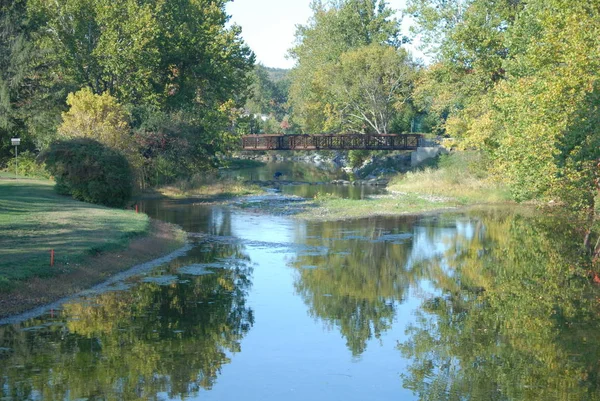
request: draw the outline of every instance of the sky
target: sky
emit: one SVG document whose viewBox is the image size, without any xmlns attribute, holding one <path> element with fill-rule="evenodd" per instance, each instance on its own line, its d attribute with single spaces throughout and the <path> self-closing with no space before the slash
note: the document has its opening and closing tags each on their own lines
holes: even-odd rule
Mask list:
<svg viewBox="0 0 600 401">
<path fill-rule="evenodd" d="M 293 68 L 294 61 L 285 57 L 288 49 L 293 46 L 296 24 L 306 24 L 312 14 L 309 6 L 311 0 L 234 0 L 226 4 L 226 11 L 231 17 L 231 22 L 242 27 L 242 35 L 245 41 L 256 54 L 257 62 L 269 67 L 280 68 Z M 387 0 L 389 7 L 397 10 L 404 8 L 406 0 Z M 408 47 L 414 57 L 423 57 L 422 53 L 412 47 Z M 408 24 L 403 24 L 403 33 L 408 35 Z"/>
</svg>

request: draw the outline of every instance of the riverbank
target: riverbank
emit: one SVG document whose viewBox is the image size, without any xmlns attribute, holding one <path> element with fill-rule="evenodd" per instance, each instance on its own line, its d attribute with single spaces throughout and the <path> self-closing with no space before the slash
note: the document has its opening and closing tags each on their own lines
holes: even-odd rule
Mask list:
<svg viewBox="0 0 600 401">
<path fill-rule="evenodd" d="M 361 200 L 344 199 L 328 193 L 319 194 L 302 209 L 297 208 L 296 218 L 310 220 L 339 220 L 384 215 L 417 214 L 484 204 L 512 204 L 510 194 L 506 188 L 490 179 L 481 166 L 482 161 L 477 155 L 468 153 L 459 153 L 449 156 L 443 156 L 433 165 L 391 177 L 387 187 L 388 195 L 373 195 Z"/>
<path fill-rule="evenodd" d="M 200 200 L 206 203 L 217 202 L 221 202 L 236 197 L 260 194 L 264 192 L 259 186 L 251 183 L 247 183 L 230 178 L 220 179 L 210 176 L 208 177 L 196 177 L 170 185 L 166 185 L 151 189 L 139 195 L 136 199 L 158 199 L 162 198 L 179 199 L 187 198 Z"/>
<path fill-rule="evenodd" d="M 6 316 L 21 312 L 77 292 L 103 281 L 112 274 L 161 256 L 183 246 L 185 242 L 185 233 L 176 226 L 151 220 L 148 216 L 129 210 L 112 209 L 76 201 L 56 194 L 51 181 L 19 180 L 0 180 L 0 283 L 0 316 Z M 51 260 L 51 250 L 54 250 L 54 266 L 50 266 Z"/>
</svg>

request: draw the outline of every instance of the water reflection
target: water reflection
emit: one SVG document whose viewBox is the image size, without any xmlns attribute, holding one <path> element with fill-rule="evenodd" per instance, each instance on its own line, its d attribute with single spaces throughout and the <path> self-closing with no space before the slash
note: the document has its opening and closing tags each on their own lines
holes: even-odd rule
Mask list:
<svg viewBox="0 0 600 401">
<path fill-rule="evenodd" d="M 423 400 L 598 400 L 600 347 L 597 340 L 600 324 L 598 309 L 598 292 L 586 276 L 587 261 L 581 250 L 582 234 L 576 225 L 556 216 L 526 216 L 510 213 L 484 213 L 473 227 L 472 235 L 459 234 L 450 237 L 446 253 L 421 262 L 422 269 L 437 291 L 426 297 L 417 312 L 418 321 L 407 329 L 410 339 L 399 346 L 403 356 L 411 360 L 411 365 L 403 375 L 403 384 Z"/>
<path fill-rule="evenodd" d="M 212 387 L 223 365 L 229 363 L 231 354 L 241 351 L 240 341 L 253 325 L 254 316 L 245 299 L 250 288 L 252 269 L 241 247 L 226 243 L 211 242 L 198 245 L 186 258 L 180 258 L 128 290 L 104 293 L 95 298 L 66 304 L 56 317 L 46 316 L 18 325 L 0 327 L 0 381 L 0 393 L 4 399 L 13 400 L 97 399 L 112 400 L 162 399 L 187 396 Z M 204 267 L 202 274 L 191 271 L 182 274 L 179 268 L 190 265 Z"/>
<path fill-rule="evenodd" d="M 277 185 L 276 189 L 287 195 L 294 195 L 310 199 L 314 198 L 318 194 L 332 194 L 341 198 L 354 199 L 363 199 L 370 195 L 374 195 L 386 193 L 385 188 L 375 186 L 359 185 L 355 186 L 349 185 L 333 185 L 328 183 L 334 180 L 352 180 L 351 176 L 335 166 L 325 164 L 318 166 L 311 163 L 310 162 L 271 162 L 259 167 L 234 170 L 225 170 L 221 173 L 226 176 L 242 180 L 259 181 L 288 181 L 300 182 L 304 184 L 286 185 Z"/>
<path fill-rule="evenodd" d="M 304 162 L 277 161 L 266 163 L 265 165 L 257 167 L 232 170 L 223 170 L 222 172 L 225 176 L 234 177 L 245 180 L 266 181 L 273 180 L 276 173 L 282 173 L 279 177 L 282 180 L 291 181 L 314 182 L 326 182 L 337 179 L 349 179 L 348 174 L 332 165 L 324 164 L 320 165 Z"/>
<path fill-rule="evenodd" d="M 18 325 L 0 327 L 0 400 L 151 399 L 181 399 L 194 396 L 206 400 L 246 398 L 273 400 L 335 399 L 354 400 L 600 400 L 600 347 L 595 339 L 600 331 L 599 290 L 588 278 L 589 262 L 581 250 L 583 235 L 576 223 L 523 210 L 492 209 L 421 217 L 372 218 L 363 220 L 313 223 L 177 202 L 143 204 L 145 210 L 201 234 L 193 251 L 123 289 L 65 305 L 61 311 Z"/>
<path fill-rule="evenodd" d="M 323 320 L 328 326 L 337 328 L 347 341 L 347 345 L 355 357 L 364 351 L 368 340 L 380 337 L 381 333 L 389 329 L 395 316 L 396 303 L 404 300 L 410 285 L 418 278 L 408 262 L 410 258 L 413 239 L 412 231 L 416 218 L 411 217 L 401 219 L 381 218 L 348 222 L 321 222 L 310 226 L 305 240 L 307 245 L 324 247 L 325 253 L 300 253 L 291 263 L 299 272 L 295 286 L 296 290 L 302 297 L 310 310 L 311 315 Z"/>
</svg>

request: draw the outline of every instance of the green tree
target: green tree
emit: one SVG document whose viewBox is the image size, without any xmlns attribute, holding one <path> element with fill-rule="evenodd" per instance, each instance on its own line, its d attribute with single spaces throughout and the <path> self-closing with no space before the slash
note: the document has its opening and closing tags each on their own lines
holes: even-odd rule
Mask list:
<svg viewBox="0 0 600 401">
<path fill-rule="evenodd" d="M 170 132 L 188 145 L 190 151 L 182 153 L 180 157 L 192 157 L 183 163 L 195 169 L 208 167 L 219 153 L 230 150 L 236 142 L 235 122 L 245 101 L 249 81 L 248 74 L 253 65 L 254 55 L 242 40 L 240 28 L 236 26 L 226 27 L 228 17 L 225 12 L 226 0 L 126 1 L 116 3 L 105 0 L 66 0 L 62 2 L 49 2 L 42 0 L 30 0 L 27 4 L 29 16 L 40 24 L 34 39 L 49 70 L 43 77 L 57 89 L 51 93 L 64 94 L 88 87 L 96 96 L 108 93 L 130 112 L 132 126 L 137 132 L 138 145 L 149 143 L 161 132 L 151 132 L 157 120 L 172 121 Z M 151 152 L 141 146 L 144 157 L 165 158 L 158 152 Z M 51 128 L 45 134 L 51 138 Z M 211 162 L 198 162 L 204 158 Z M 147 165 L 152 166 L 154 161 L 150 160 Z M 180 174 L 173 170 L 171 176 Z"/>
<path fill-rule="evenodd" d="M 374 44 L 343 53 L 340 57 L 339 63 L 334 64 L 329 71 L 328 78 L 330 84 L 331 104 L 338 114 L 343 128 L 356 132 L 370 132 L 378 134 L 388 134 L 392 121 L 397 113 L 410 106 L 409 100 L 412 94 L 412 86 L 416 69 L 406 51 L 389 46 Z"/>
<path fill-rule="evenodd" d="M 330 95 L 330 72 L 342 54 L 348 51 L 373 44 L 389 45 L 397 49 L 401 43 L 399 22 L 392 17 L 393 12 L 384 1 L 372 0 L 346 0 L 325 4 L 320 1 L 314 1 L 311 5 L 313 15 L 308 24 L 299 26 L 296 33 L 296 44 L 290 51 L 290 56 L 297 61 L 296 67 L 291 71 L 290 102 L 293 112 L 293 118 L 305 133 L 315 133 L 337 129 L 342 125 Z"/>
<path fill-rule="evenodd" d="M 506 177 L 517 197 L 524 199 L 540 196 L 562 200 L 575 209 L 592 209 L 596 191 L 595 180 L 599 175 L 595 166 L 600 155 L 600 131 L 598 123 L 598 85 L 599 51 L 600 39 L 590 32 L 600 28 L 600 9 L 586 3 L 564 5 L 558 2 L 532 2 L 522 14 L 520 21 L 511 32 L 523 50 L 506 66 L 512 77 L 505 84 L 498 86 L 495 95 L 497 107 L 492 110 L 487 149 L 496 159 L 499 173 Z M 521 35 L 535 32 L 538 40 L 528 39 Z M 521 159 L 518 166 L 509 164 L 517 158 Z M 528 104 L 536 107 L 523 107 Z"/>
<path fill-rule="evenodd" d="M 282 120 L 286 113 L 287 93 L 286 83 L 287 79 L 284 77 L 279 79 L 277 82 L 273 80 L 270 73 L 270 69 L 260 64 L 257 64 L 251 74 L 252 83 L 251 83 L 249 96 L 245 106 L 246 111 L 253 114 L 273 115 L 278 121 Z"/>
<path fill-rule="evenodd" d="M 55 126 L 57 119 L 49 117 L 50 111 L 56 113 L 57 105 L 40 101 L 44 95 L 45 88 L 39 77 L 47 71 L 47 67 L 40 58 L 45 53 L 37 48 L 34 43 L 35 34 L 38 27 L 38 21 L 27 16 L 27 2 L 23 0 L 10 1 L 2 0 L 0 4 L 0 166 L 11 154 L 10 138 L 19 136 L 22 140 L 20 149 L 33 151 L 44 141 L 35 135 L 37 126 Z"/>
<path fill-rule="evenodd" d="M 426 40 L 436 45 L 439 62 L 431 67 L 422 76 L 415 92 L 415 101 L 419 108 L 436 116 L 441 129 L 461 142 L 462 146 L 479 148 L 488 154 L 494 176 L 508 185 L 517 201 L 537 198 L 560 201 L 572 209 L 591 211 L 597 191 L 599 147 L 598 116 L 598 50 L 600 41 L 594 33 L 598 28 L 599 12 L 595 4 L 566 2 L 561 0 L 528 2 L 479 0 L 462 1 L 414 0 L 409 3 L 409 10 L 418 22 L 417 30 L 425 35 Z"/>
</svg>

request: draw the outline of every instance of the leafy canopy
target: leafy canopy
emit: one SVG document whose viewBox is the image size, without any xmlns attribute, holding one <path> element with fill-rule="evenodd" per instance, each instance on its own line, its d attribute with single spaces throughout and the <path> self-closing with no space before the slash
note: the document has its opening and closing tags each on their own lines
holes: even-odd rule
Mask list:
<svg viewBox="0 0 600 401">
<path fill-rule="evenodd" d="M 370 0 L 347 0 L 325 3 L 315 0 L 311 5 L 314 14 L 308 24 L 299 26 L 296 33 L 296 45 L 288 52 L 297 63 L 291 74 L 289 102 L 293 110 L 293 118 L 299 124 L 303 131 L 312 133 L 340 129 L 343 125 L 342 115 L 333 98 L 330 79 L 342 54 L 366 46 L 377 44 L 399 48 L 401 41 L 399 22 L 393 16 L 393 12 L 384 1 Z"/>
</svg>

